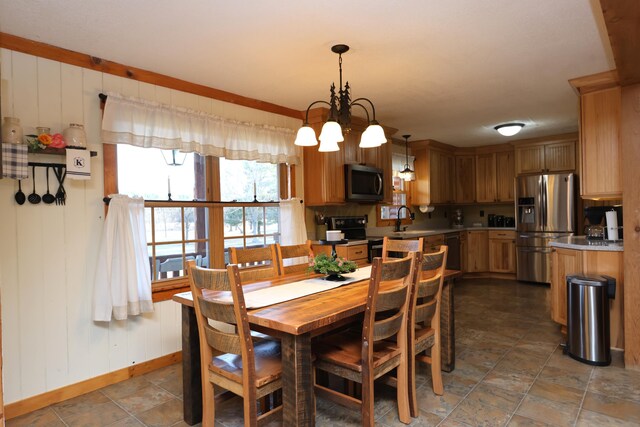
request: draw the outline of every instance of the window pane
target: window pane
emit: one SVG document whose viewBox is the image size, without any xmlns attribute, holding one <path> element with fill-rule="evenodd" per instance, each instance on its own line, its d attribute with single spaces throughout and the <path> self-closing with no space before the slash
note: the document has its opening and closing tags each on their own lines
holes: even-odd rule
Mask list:
<svg viewBox="0 0 640 427">
<path fill-rule="evenodd" d="M 196 208 L 192 207 L 190 208 L 184 208 L 185 241 L 186 240 L 204 239 L 208 235 L 207 231 L 208 217 L 208 209 L 204 207 Z"/>
<path fill-rule="evenodd" d="M 256 236 L 258 237 L 247 237 L 246 240 L 246 247 L 255 247 L 264 246 L 265 244 L 265 238 L 261 236 Z"/>
<path fill-rule="evenodd" d="M 264 234 L 264 207 L 249 207 L 245 209 L 245 234 L 248 236 L 255 235 Z"/>
<path fill-rule="evenodd" d="M 196 250 L 196 265 L 202 267 L 207 268 L 211 268 L 209 246 L 207 242 L 199 242 L 195 244 Z"/>
<path fill-rule="evenodd" d="M 147 200 L 167 200 L 169 191 L 173 200 L 185 200 L 204 199 L 205 189 L 204 157 L 191 153 L 180 153 L 176 151 L 136 147 L 124 144 L 117 144 L 118 164 L 118 193 L 134 196 L 140 196 Z M 174 154 L 176 162 L 184 162 L 180 165 L 169 166 L 167 162 L 174 163 Z"/>
<path fill-rule="evenodd" d="M 169 245 L 156 245 L 156 256 L 155 269 L 158 280 L 183 276 L 184 272 L 182 245 L 180 244 L 171 244 Z M 196 258 L 192 255 L 186 258 L 187 260 Z"/>
<path fill-rule="evenodd" d="M 155 242 L 182 241 L 182 229 L 181 208 L 155 208 Z"/>
<path fill-rule="evenodd" d="M 231 160 L 220 158 L 220 180 L 221 200 L 226 201 L 236 200 L 239 201 L 253 201 L 254 193 L 254 187 L 257 199 L 262 202 L 278 200 L 278 169 L 277 165 L 268 163 L 258 163 L 254 161 L 238 160 Z"/>
<path fill-rule="evenodd" d="M 224 236 L 239 236 L 243 235 L 243 209 L 239 207 L 237 208 L 223 208 L 224 216 Z"/>
<path fill-rule="evenodd" d="M 145 208 L 145 218 L 146 238 L 148 243 L 151 243 L 152 241 L 152 210 L 151 208 Z"/>
<path fill-rule="evenodd" d="M 265 210 L 266 225 L 265 232 L 268 234 L 274 234 L 279 233 L 279 207 L 266 207 Z"/>
</svg>

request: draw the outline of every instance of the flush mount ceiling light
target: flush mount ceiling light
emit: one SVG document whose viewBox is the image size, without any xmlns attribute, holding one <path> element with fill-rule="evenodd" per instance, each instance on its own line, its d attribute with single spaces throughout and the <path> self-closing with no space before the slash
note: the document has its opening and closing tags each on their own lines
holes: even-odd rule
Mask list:
<svg viewBox="0 0 640 427">
<path fill-rule="evenodd" d="M 495 126 L 494 129 L 504 136 L 512 136 L 520 132 L 525 125 L 522 123 L 513 122 L 515 123 L 507 123 Z"/>
<path fill-rule="evenodd" d="M 415 172 L 409 167 L 408 158 L 408 138 L 412 135 L 403 135 L 403 138 L 405 138 L 405 154 L 406 162 L 404 166 L 404 169 L 400 172 L 399 173 L 400 178 L 404 180 L 405 181 L 413 181 L 416 179 Z"/>
<path fill-rule="evenodd" d="M 323 126 L 319 137 L 320 143 L 319 152 L 339 151 L 338 142 L 344 141 L 343 131 L 347 134 L 351 129 L 351 106 L 360 106 L 365 112 L 369 125 L 362 134 L 359 147 L 364 148 L 370 148 L 377 147 L 387 142 L 383 129 L 375 119 L 375 107 L 369 99 L 361 97 L 351 101 L 350 96 L 350 87 L 347 81 L 343 88 L 342 81 L 342 54 L 349 50 L 349 46 L 342 44 L 332 46 L 331 50 L 339 55 L 339 65 L 340 87 L 337 95 L 334 82 L 330 88 L 330 101 L 313 101 L 307 109 L 303 126 L 298 131 L 294 145 L 305 146 L 314 146 L 318 144 L 315 132 L 308 122 L 309 109 L 316 104 L 325 104 L 329 106 L 329 117 Z M 371 121 L 368 110 L 361 102 L 368 103 L 372 112 Z"/>
</svg>

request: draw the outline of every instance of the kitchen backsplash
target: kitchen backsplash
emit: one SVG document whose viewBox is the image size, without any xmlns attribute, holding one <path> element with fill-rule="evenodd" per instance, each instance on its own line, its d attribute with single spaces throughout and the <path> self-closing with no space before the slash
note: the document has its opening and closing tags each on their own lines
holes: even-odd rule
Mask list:
<svg viewBox="0 0 640 427">
<path fill-rule="evenodd" d="M 501 215 L 515 217 L 514 205 L 500 205 L 490 205 L 436 206 L 434 211 L 430 214 L 420 212 L 417 206 L 410 209 L 415 213 L 415 220 L 407 229 L 444 229 L 452 227 L 453 214 L 456 209 L 463 209 L 464 225 L 470 228 L 475 222 L 487 227 L 487 219 L 489 214 Z M 367 215 L 369 220 L 367 227 L 368 234 L 381 234 L 392 231 L 393 227 L 376 227 L 376 205 L 346 204 L 339 206 L 311 207 L 305 209 L 305 218 L 308 238 L 312 240 L 323 239 L 325 236 L 326 226 L 316 224 L 316 217 L 347 216 Z M 480 217 L 480 211 L 484 211 L 484 216 Z"/>
</svg>

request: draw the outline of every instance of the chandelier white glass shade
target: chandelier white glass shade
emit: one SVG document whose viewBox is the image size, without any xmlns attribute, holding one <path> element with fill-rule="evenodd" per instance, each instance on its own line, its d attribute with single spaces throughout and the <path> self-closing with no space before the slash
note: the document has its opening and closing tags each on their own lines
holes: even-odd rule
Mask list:
<svg viewBox="0 0 640 427">
<path fill-rule="evenodd" d="M 503 124 L 495 126 L 494 129 L 504 136 L 512 136 L 520 132 L 524 125 L 523 123 L 505 123 L 507 124 Z"/>
<path fill-rule="evenodd" d="M 306 111 L 304 124 L 299 130 L 294 144 L 300 146 L 314 146 L 318 144 L 315 133 L 308 122 L 309 110 L 316 104 L 327 104 L 330 109 L 328 121 L 324 123 L 321 131 L 319 151 L 325 152 L 339 150 L 338 142 L 344 141 L 343 131 L 349 133 L 351 122 L 351 106 L 360 106 L 366 113 L 368 126 L 362 134 L 359 147 L 364 148 L 372 148 L 377 147 L 387 142 L 383 129 L 375 119 L 375 108 L 372 102 L 366 98 L 358 98 L 352 101 L 350 99 L 350 87 L 347 81 L 343 88 L 342 79 L 342 59 L 341 55 L 350 49 L 347 45 L 340 44 L 332 47 L 331 50 L 339 55 L 339 64 L 340 86 L 338 94 L 336 92 L 335 83 L 330 86 L 330 102 L 322 101 L 315 101 L 310 104 Z M 369 111 L 362 102 L 368 103 L 372 112 L 372 119 L 370 120 Z"/>
<path fill-rule="evenodd" d="M 403 138 L 405 138 L 405 156 L 406 162 L 402 171 L 399 172 L 399 177 L 405 181 L 414 181 L 416 178 L 415 172 L 409 167 L 408 154 L 408 138 L 412 135 L 403 135 Z"/>
</svg>

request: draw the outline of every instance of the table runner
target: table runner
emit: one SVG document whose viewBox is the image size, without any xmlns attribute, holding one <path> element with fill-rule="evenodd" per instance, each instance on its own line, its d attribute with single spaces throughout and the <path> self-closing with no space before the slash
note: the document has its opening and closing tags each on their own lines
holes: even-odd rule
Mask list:
<svg viewBox="0 0 640 427">
<path fill-rule="evenodd" d="M 330 281 L 318 277 L 305 279 L 295 282 L 277 286 L 273 286 L 266 288 L 244 293 L 245 303 L 247 309 L 255 309 L 299 298 L 328 290 L 369 278 L 371 273 L 371 266 L 367 266 L 359 269 L 352 273 L 343 274 L 346 280 L 337 282 L 335 281 Z M 217 296 L 211 299 L 221 302 L 232 303 L 232 298 L 230 294 L 229 295 Z"/>
</svg>

